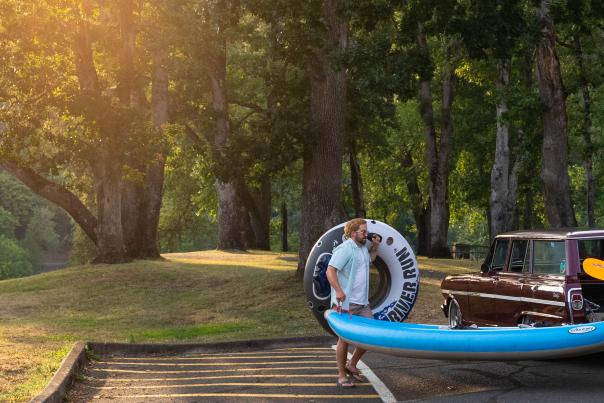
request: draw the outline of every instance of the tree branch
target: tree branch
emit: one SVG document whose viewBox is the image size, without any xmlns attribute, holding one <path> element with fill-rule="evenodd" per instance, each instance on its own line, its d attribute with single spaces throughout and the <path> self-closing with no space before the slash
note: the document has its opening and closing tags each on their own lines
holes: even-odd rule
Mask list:
<svg viewBox="0 0 604 403">
<path fill-rule="evenodd" d="M 556 43 L 563 47 L 570 49 L 572 49 L 572 45 L 566 42 L 565 42 L 558 38 L 556 38 Z"/>
<path fill-rule="evenodd" d="M 230 100 L 228 103 L 233 104 L 253 110 L 254 112 L 261 113 L 261 114 L 266 113 L 266 109 L 265 109 L 258 105 L 253 103 L 249 102 L 234 100 Z"/>
<path fill-rule="evenodd" d="M 197 151 L 199 151 L 203 150 L 204 146 L 205 146 L 204 139 L 211 144 L 210 139 L 207 138 L 207 136 L 203 136 L 203 137 L 196 132 L 188 123 L 185 123 L 184 126 L 186 130 L 186 132 L 189 138 L 193 143 L 194 147 Z"/>
<path fill-rule="evenodd" d="M 62 208 L 71 216 L 93 242 L 97 245 L 97 237 L 96 233 L 97 223 L 97 219 L 83 203 L 71 192 L 62 186 L 47 179 L 28 168 L 22 167 L 4 159 L 0 159 L 0 166 L 13 175 L 29 188 L 37 194 Z"/>
<path fill-rule="evenodd" d="M 258 112 L 254 111 L 256 110 L 251 110 L 244 116 L 235 123 L 235 126 L 238 128 L 252 115 Z"/>
</svg>

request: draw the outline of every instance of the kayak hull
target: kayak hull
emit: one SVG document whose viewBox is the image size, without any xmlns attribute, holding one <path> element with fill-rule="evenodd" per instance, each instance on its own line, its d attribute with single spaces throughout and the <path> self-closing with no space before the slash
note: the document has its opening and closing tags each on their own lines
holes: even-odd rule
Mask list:
<svg viewBox="0 0 604 403">
<path fill-rule="evenodd" d="M 604 351 L 604 322 L 536 328 L 520 328 L 516 327 L 502 328 L 451 329 L 447 326 L 416 324 L 382 321 L 355 316 L 329 310 L 324 314 L 328 324 L 339 337 L 352 344 L 367 350 L 405 357 L 431 359 L 468 360 L 520 360 L 564 358 L 592 354 Z"/>
</svg>

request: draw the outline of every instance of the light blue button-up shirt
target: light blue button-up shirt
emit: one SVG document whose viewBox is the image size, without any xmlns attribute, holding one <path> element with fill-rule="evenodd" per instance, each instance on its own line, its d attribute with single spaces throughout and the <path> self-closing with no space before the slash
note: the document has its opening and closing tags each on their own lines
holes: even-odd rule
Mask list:
<svg viewBox="0 0 604 403">
<path fill-rule="evenodd" d="M 366 242 L 363 246 L 358 246 L 354 240 L 348 239 L 333 250 L 333 254 L 328 264 L 336 269 L 338 282 L 346 295 L 346 299 L 342 302 L 342 309 L 349 310 L 349 295 L 354 282 L 359 263 L 356 256 L 356 251 L 360 249 L 365 257 L 365 262 L 367 266 L 365 270 L 366 274 L 364 296 L 364 304 L 368 304 L 369 271 L 370 257 L 368 247 L 372 243 Z M 337 304 L 335 288 L 331 287 L 331 304 L 332 306 Z"/>
</svg>

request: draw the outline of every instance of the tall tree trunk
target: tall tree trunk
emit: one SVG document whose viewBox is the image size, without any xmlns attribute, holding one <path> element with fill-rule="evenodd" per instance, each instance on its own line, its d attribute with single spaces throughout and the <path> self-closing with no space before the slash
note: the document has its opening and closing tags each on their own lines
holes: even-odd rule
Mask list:
<svg viewBox="0 0 604 403">
<path fill-rule="evenodd" d="M 453 125 L 451 119 L 451 115 L 454 93 L 454 89 L 456 78 L 452 68 L 445 70 L 443 78 L 443 93 L 441 117 L 441 134 L 435 164 L 437 168 L 436 174 L 431 183 L 430 200 L 430 257 L 451 257 L 450 251 L 447 244 L 449 221 L 448 181 L 450 170 L 450 159 L 453 131 Z"/>
<path fill-rule="evenodd" d="M 255 239 L 252 247 L 261 250 L 270 250 L 270 227 L 271 205 L 271 184 L 269 176 L 265 176 L 261 181 L 259 188 L 250 190 L 251 202 L 253 204 L 251 209 L 249 209 L 251 224 Z"/>
<path fill-rule="evenodd" d="M 307 258 L 315 241 L 327 230 L 343 220 L 341 209 L 342 163 L 345 130 L 346 72 L 342 69 L 333 71 L 329 58 L 329 52 L 336 50 L 344 50 L 347 46 L 347 23 L 338 12 L 338 0 L 325 0 L 322 4 L 322 15 L 326 30 L 325 47 L 315 50 L 316 61 L 311 72 L 311 122 L 316 135 L 315 141 L 309 141 L 304 145 L 303 162 L 302 223 L 300 227 L 300 244 L 297 274 L 302 277 Z"/>
<path fill-rule="evenodd" d="M 159 141 L 161 145 L 150 161 L 138 168 L 144 172 L 143 182 L 125 181 L 123 185 L 122 206 L 122 222 L 127 253 L 130 258 L 160 258 L 158 228 L 161 201 L 163 196 L 164 168 L 167 150 L 164 141 Z M 118 77 L 117 95 L 125 108 L 141 109 L 143 105 L 141 94 L 142 90 L 138 88 L 134 65 L 136 48 L 136 27 L 133 20 L 134 3 L 130 0 L 120 3 L 120 19 L 121 47 L 119 56 L 120 66 Z M 162 126 L 168 119 L 168 78 L 166 69 L 167 53 L 165 49 L 158 48 L 153 51 L 152 89 L 151 100 L 151 113 L 156 133 L 149 133 L 154 136 L 161 136 Z"/>
<path fill-rule="evenodd" d="M 225 180 L 218 178 L 215 183 L 218 199 L 218 249 L 230 249 L 245 250 L 250 246 L 249 233 L 249 215 L 238 192 L 237 185 L 234 180 L 230 178 Z M 223 38 L 221 43 L 217 49 L 208 72 L 211 83 L 212 95 L 212 106 L 215 120 L 214 133 L 214 146 L 216 154 L 221 161 L 218 163 L 227 163 L 224 154 L 225 148 L 231 135 L 231 125 L 226 94 L 226 42 Z"/>
<path fill-rule="evenodd" d="M 160 148 L 146 170 L 144 189 L 145 201 L 143 212 L 141 215 L 143 224 L 139 232 L 142 241 L 139 256 L 147 258 L 160 258 L 160 249 L 158 228 L 164 189 L 164 172 L 166 157 L 168 153 L 168 148 L 165 141 L 160 141 Z M 168 121 L 168 106 L 169 102 L 168 77 L 166 66 L 168 57 L 166 49 L 157 49 L 154 54 L 154 65 L 152 79 L 152 86 L 151 103 L 153 123 L 160 136 L 163 136 L 163 127 Z"/>
<path fill-rule="evenodd" d="M 594 150 L 591 135 L 592 128 L 591 107 L 591 98 L 587 76 L 583 60 L 583 51 L 579 33 L 575 33 L 573 51 L 575 60 L 577 60 L 579 71 L 579 78 L 580 92 L 583 103 L 583 125 L 582 130 L 584 142 L 583 155 L 583 165 L 585 170 L 586 182 L 586 207 L 587 213 L 588 225 L 591 229 L 596 226 L 595 209 L 595 197 L 593 171 L 593 156 Z"/>
<path fill-rule="evenodd" d="M 491 173 L 490 218 L 489 232 L 491 240 L 498 234 L 511 230 L 514 224 L 514 214 L 515 210 L 517 181 L 516 170 L 512 168 L 512 164 L 509 143 L 510 139 L 509 126 L 506 115 L 508 111 L 507 103 L 505 97 L 505 92 L 508 86 L 511 67 L 511 59 L 499 60 L 498 67 L 498 78 L 496 85 L 499 96 L 496 107 L 497 128 L 495 154 L 494 162 Z"/>
<path fill-rule="evenodd" d="M 349 160 L 351 175 L 351 184 L 353 201 L 355 212 L 355 217 L 360 218 L 364 218 L 366 215 L 365 202 L 364 204 L 363 184 L 362 177 L 360 167 L 356 153 L 356 148 L 352 143 L 350 146 Z"/>
<path fill-rule="evenodd" d="M 553 22 L 550 16 L 550 0 L 542 0 L 538 13 L 538 17 L 541 27 L 541 36 L 537 46 L 536 59 L 537 76 L 541 101 L 543 108 L 543 161 L 541 173 L 545 205 L 546 215 L 550 227 L 555 228 L 577 226 L 570 192 L 569 179 L 567 168 L 568 159 L 567 128 L 565 98 L 565 91 L 560 70 L 560 66 L 555 47 L 556 42 Z"/>
<path fill-rule="evenodd" d="M 121 165 L 115 163 L 102 149 L 100 161 L 94 165 L 93 170 L 97 187 L 97 207 L 98 225 L 97 229 L 98 249 L 98 254 L 93 261 L 96 263 L 120 263 L 128 261 L 123 234 L 122 223 L 122 172 Z"/>
<path fill-rule="evenodd" d="M 417 230 L 416 241 L 417 255 L 427 256 L 429 252 L 430 236 L 430 217 L 429 208 L 424 202 L 422 195 L 421 189 L 417 180 L 418 176 L 415 172 L 408 172 L 406 182 L 407 188 L 412 205 L 413 214 Z M 402 165 L 410 171 L 415 167 L 410 150 L 404 150 L 403 154 Z"/>
<path fill-rule="evenodd" d="M 448 190 L 449 160 L 452 143 L 453 128 L 451 120 L 451 109 L 453 101 L 453 90 L 455 79 L 452 67 L 447 67 L 443 73 L 443 91 L 440 142 L 437 140 L 432 103 L 431 76 L 420 76 L 420 111 L 424 126 L 424 136 L 426 147 L 426 157 L 428 164 L 430 184 L 430 226 L 430 242 L 428 255 L 432 257 L 451 257 L 447 242 L 449 219 Z M 421 50 L 429 55 L 426 38 L 423 28 L 420 24 L 418 28 L 417 42 Z"/>
<path fill-rule="evenodd" d="M 100 115 L 98 110 L 92 109 L 87 112 L 90 118 L 99 122 L 99 128 L 103 133 L 104 138 L 94 159 L 90 162 L 95 180 L 97 205 L 97 226 L 96 230 L 97 248 L 97 256 L 94 262 L 103 263 L 118 263 L 127 261 L 126 250 L 123 236 L 121 210 L 122 165 L 120 160 L 115 158 L 113 148 L 117 146 L 118 133 L 113 133 L 115 126 Z M 97 73 L 93 58 L 92 43 L 88 18 L 91 12 L 89 1 L 83 1 L 84 17 L 80 22 L 75 36 L 74 49 L 75 62 L 80 88 L 83 98 L 90 100 L 91 104 L 99 103 L 102 97 L 99 86 Z"/>
<path fill-rule="evenodd" d="M 280 212 L 281 220 L 281 245 L 282 245 L 281 249 L 284 253 L 289 251 L 288 236 L 288 211 L 286 202 L 282 201 Z"/>
</svg>

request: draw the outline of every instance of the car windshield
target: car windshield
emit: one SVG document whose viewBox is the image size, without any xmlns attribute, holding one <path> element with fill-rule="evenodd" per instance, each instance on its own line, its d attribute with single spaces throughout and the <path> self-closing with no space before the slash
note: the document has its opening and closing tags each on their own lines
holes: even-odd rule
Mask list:
<svg viewBox="0 0 604 403">
<path fill-rule="evenodd" d="M 566 267 L 565 246 L 564 241 L 547 241 L 535 240 L 533 245 L 534 253 L 534 259 L 533 272 L 539 274 L 564 275 Z"/>
</svg>

